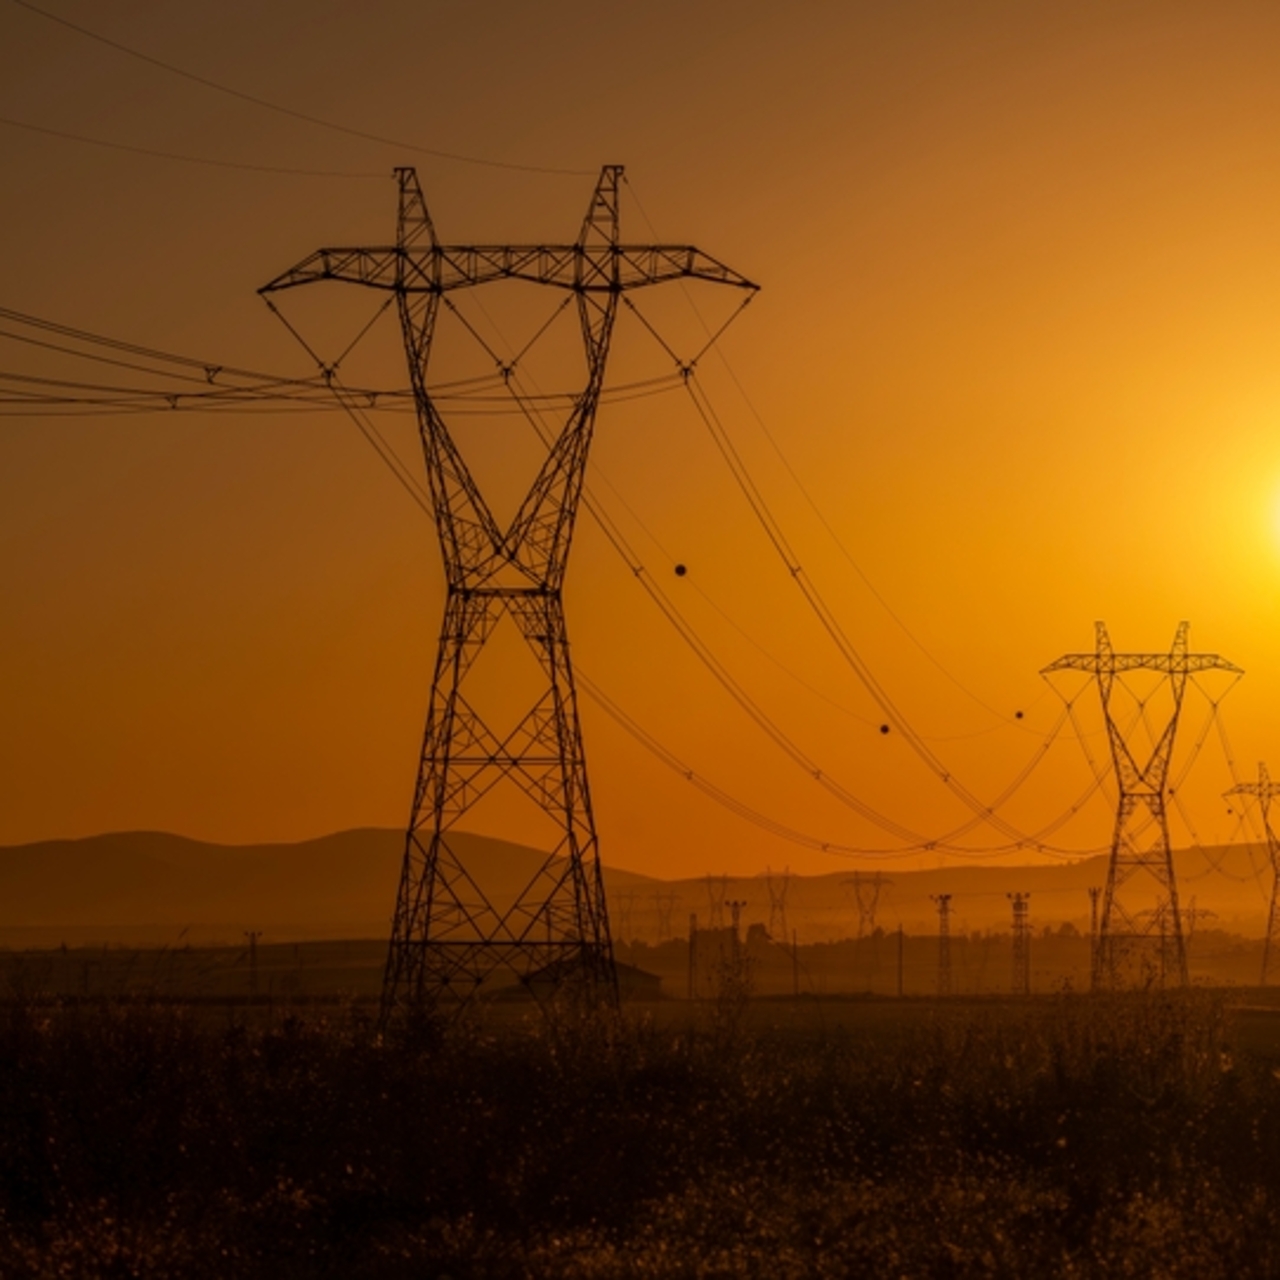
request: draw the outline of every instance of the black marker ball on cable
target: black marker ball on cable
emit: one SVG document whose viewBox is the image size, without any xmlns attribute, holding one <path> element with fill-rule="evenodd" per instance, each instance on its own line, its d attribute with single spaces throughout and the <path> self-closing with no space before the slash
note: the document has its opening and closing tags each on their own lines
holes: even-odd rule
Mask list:
<svg viewBox="0 0 1280 1280">
<path fill-rule="evenodd" d="M 686 576 L 688 571 L 686 565 L 682 563 L 677 563 L 674 570 L 675 574 L 680 577 Z"/>
<path fill-rule="evenodd" d="M 882 724 L 879 726 L 879 730 L 882 735 L 887 735 L 890 731 L 890 726 L 887 724 Z"/>
</svg>

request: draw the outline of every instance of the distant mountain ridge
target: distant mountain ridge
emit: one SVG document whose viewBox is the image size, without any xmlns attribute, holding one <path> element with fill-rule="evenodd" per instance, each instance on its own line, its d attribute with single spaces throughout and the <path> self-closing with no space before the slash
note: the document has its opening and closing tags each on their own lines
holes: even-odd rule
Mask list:
<svg viewBox="0 0 1280 1280">
<path fill-rule="evenodd" d="M 240 943 L 251 928 L 273 942 L 388 936 L 403 851 L 402 832 L 366 827 L 294 843 L 222 845 L 159 832 L 130 832 L 0 847 L 0 945 L 13 947 L 99 944 L 159 945 L 176 941 Z M 1032 924 L 1088 928 L 1088 888 L 1105 883 L 1105 855 L 1068 863 L 1017 867 L 962 865 L 919 871 L 898 871 L 885 861 L 876 924 L 927 933 L 937 928 L 932 894 L 951 893 L 953 929 L 1008 929 L 1008 892 L 1030 892 Z M 614 937 L 652 941 L 686 935 L 693 914 L 702 928 L 727 919 L 723 897 L 745 900 L 744 923 L 782 924 L 763 876 L 735 877 L 725 886 L 704 876 L 664 880 L 606 866 L 605 880 Z M 1183 906 L 1195 900 L 1201 927 L 1261 934 L 1271 879 L 1264 852 L 1240 844 L 1222 849 L 1182 850 L 1175 855 Z M 786 899 L 787 928 L 810 942 L 856 933 L 858 919 L 850 867 L 819 876 L 792 876 Z M 533 875 L 546 854 L 519 844 L 468 833 L 455 833 L 469 868 L 496 903 L 508 902 Z"/>
<path fill-rule="evenodd" d="M 276 940 L 386 936 L 389 932 L 404 845 L 403 832 L 366 827 L 295 843 L 222 845 L 159 832 L 126 832 L 0 848 L 0 944 L 15 946 L 66 943 L 172 941 L 184 930 L 189 941 L 240 941 L 245 929 L 261 930 Z M 454 833 L 472 873 L 497 902 L 509 899 L 532 877 L 547 855 L 519 844 L 462 832 Z M 645 877 L 610 869 L 606 879 L 614 887 L 657 885 Z"/>
</svg>

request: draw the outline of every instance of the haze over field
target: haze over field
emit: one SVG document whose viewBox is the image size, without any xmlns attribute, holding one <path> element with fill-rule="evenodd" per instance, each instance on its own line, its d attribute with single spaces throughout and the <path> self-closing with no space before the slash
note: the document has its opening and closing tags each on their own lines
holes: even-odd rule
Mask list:
<svg viewBox="0 0 1280 1280">
<path fill-rule="evenodd" d="M 210 944 L 241 945 L 245 930 L 261 930 L 265 942 L 386 937 L 404 848 L 400 832 L 367 828 L 295 844 L 219 846 L 150 831 L 0 848 L 0 946 Z M 1088 888 L 1104 882 L 1106 861 L 1099 856 L 1073 865 L 1013 868 L 972 866 L 913 872 L 864 867 L 859 875 L 884 877 L 876 918 L 878 927 L 930 934 L 937 926 L 930 894 L 951 892 L 954 931 L 1009 931 L 1009 892 L 1031 892 L 1031 917 L 1036 930 L 1070 923 L 1085 933 L 1089 928 Z M 653 942 L 687 935 L 691 912 L 706 930 L 725 895 L 745 901 L 742 926 L 771 923 L 769 884 L 763 875 L 709 883 L 703 875 L 657 879 L 606 866 L 605 877 L 615 937 Z M 1183 851 L 1176 857 L 1185 908 L 1194 903 L 1200 926 L 1257 936 L 1263 932 L 1266 906 L 1263 853 L 1254 847 L 1236 846 L 1225 850 Z M 859 925 L 850 869 L 826 876 L 792 876 L 786 893 L 787 922 L 803 944 L 855 936 Z M 455 837 L 481 887 L 499 904 L 510 900 L 542 863 L 544 855 L 523 846 L 462 834 Z"/>
</svg>

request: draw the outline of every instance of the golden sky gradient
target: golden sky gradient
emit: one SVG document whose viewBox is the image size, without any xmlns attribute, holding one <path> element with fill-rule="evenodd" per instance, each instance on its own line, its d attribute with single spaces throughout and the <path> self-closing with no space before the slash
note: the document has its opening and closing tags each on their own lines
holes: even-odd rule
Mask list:
<svg viewBox="0 0 1280 1280">
<path fill-rule="evenodd" d="M 393 164 L 416 163 L 441 236 L 452 241 L 571 240 L 602 162 L 626 163 L 625 238 L 693 242 L 763 286 L 702 371 L 707 392 L 808 571 L 895 702 L 959 778 L 989 799 L 1032 757 L 1062 706 L 1036 673 L 1061 653 L 1092 648 L 1094 619 L 1107 619 L 1117 649 L 1164 650 L 1184 617 L 1196 648 L 1222 653 L 1248 672 L 1223 709 L 1241 772 L 1280 758 L 1280 160 L 1280 13 L 1272 4 L 313 4 L 48 2 L 49 10 L 194 73 L 350 127 L 503 162 L 587 171 L 557 176 L 455 163 L 343 136 L 213 93 L 5 1 L 0 4 L 0 118 L 161 151 L 252 165 L 388 174 L 385 178 L 306 178 L 144 157 L 0 125 L 0 305 L 204 359 L 307 376 L 307 361 L 253 293 L 319 244 L 386 242 L 394 232 Z M 357 825 L 398 826 L 407 815 L 443 593 L 433 530 L 343 416 L 0 419 L 0 843 L 147 827 L 229 842 L 303 838 Z M 686 396 L 677 392 L 600 412 L 591 481 L 660 582 L 737 677 L 826 771 L 899 822 L 932 835 L 966 814 L 903 744 L 829 645 L 744 503 Z M 784 823 L 851 846 L 892 844 L 781 756 L 705 673 L 588 520 L 582 521 L 566 594 L 575 661 L 691 767 Z M 841 859 L 784 843 L 712 804 L 583 701 L 587 752 L 605 861 L 652 875 L 838 870 Z M 1090 778 L 1079 744 L 1064 734 L 1007 810 L 1024 830 L 1044 825 L 1073 803 Z M 1215 735 L 1189 778 L 1186 809 L 1200 838 L 1226 840 L 1236 828 L 1218 794 L 1232 782 Z M 334 341 L 360 308 L 317 290 L 293 311 Z M 1110 833 L 1098 796 L 1053 838 L 1064 848 L 1093 851 Z M 618 326 L 618 373 L 670 368 L 636 325 Z M 905 629 L 856 575 L 761 430 L 758 413 L 822 514 Z M 371 335 L 370 369 L 403 384 L 395 332 Z M 413 425 L 401 416 L 384 427 L 406 459 L 414 459 Z M 679 295 L 660 314 L 691 342 L 691 320 Z M 30 354 L 0 340 L 0 370 L 34 368 Z M 1188 700 L 1187 746 L 1204 717 Z M 497 485 L 507 454 L 489 445 Z"/>
</svg>

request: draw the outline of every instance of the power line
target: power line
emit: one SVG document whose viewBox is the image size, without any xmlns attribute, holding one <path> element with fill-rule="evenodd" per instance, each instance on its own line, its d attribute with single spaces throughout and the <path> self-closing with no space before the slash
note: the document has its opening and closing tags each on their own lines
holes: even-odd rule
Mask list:
<svg viewBox="0 0 1280 1280">
<path fill-rule="evenodd" d="M 505 170 L 565 176 L 592 176 L 592 171 L 508 162 L 426 147 L 351 127 L 297 110 L 234 88 L 187 70 L 99 33 L 25 0 L 11 0 L 14 4 L 114 50 L 211 90 L 272 112 L 341 134 L 449 161 Z"/>
<path fill-rule="evenodd" d="M 1028 836 L 1005 824 L 1013 838 L 1010 844 L 975 850 L 953 844 L 954 840 L 993 818 L 995 806 L 1007 803 L 1045 756 L 1066 720 L 1065 713 L 1031 760 L 992 806 L 983 807 L 973 818 L 941 837 L 930 839 L 873 808 L 823 770 L 758 703 L 734 677 L 652 577 L 613 518 L 603 508 L 589 486 L 584 486 L 582 503 L 658 609 L 722 687 L 778 748 L 822 787 L 875 826 L 904 843 L 899 849 L 869 849 L 857 846 L 842 846 L 847 852 L 885 855 L 927 850 L 972 857 L 1030 847 L 1053 856 L 1076 856 L 1087 851 L 1062 849 L 1043 843 L 1043 832 Z M 544 445 L 550 449 L 554 435 L 522 384 L 518 361 L 532 343 L 526 343 L 521 354 L 505 362 L 454 304 L 447 309 L 502 373 L 502 385 Z M 322 371 L 325 363 L 294 328 L 285 324 Z M 1078 802 L 1049 824 L 1047 829 L 1056 829 L 1078 813 Z M 511 347 L 483 306 L 476 302 L 503 346 Z M 832 847 L 830 843 L 802 836 L 800 841 L 812 847 Z M 406 479 L 395 463 L 383 456 L 403 485 Z M 688 364 L 680 366 L 686 387 L 690 381 Z M 677 763 L 677 771 L 687 776 L 692 771 Z M 543 324 L 534 340 L 547 330 Z M 764 817 L 756 813 L 749 821 Z"/>
<path fill-rule="evenodd" d="M 344 171 L 311 169 L 265 165 L 204 157 L 138 146 L 39 125 L 0 115 L 0 125 L 100 148 L 165 160 L 218 168 L 277 175 L 351 179 L 384 179 L 386 174 L 364 171 Z"/>
<path fill-rule="evenodd" d="M 845 661 L 913 751 L 952 793 L 980 819 L 1020 845 L 1028 843 L 1028 836 L 996 813 L 995 805 L 986 805 L 953 775 L 895 705 L 855 648 L 816 586 L 804 571 L 779 524 L 698 382 L 693 370 L 686 381 L 690 397 L 766 536 L 809 606 Z"/>
<path fill-rule="evenodd" d="M 715 353 L 775 454 L 828 535 L 872 596 L 917 649 L 953 684 L 980 706 L 1001 721 L 1024 731 L 1028 730 L 991 705 L 970 689 L 941 662 L 915 634 L 873 583 L 821 509 L 790 460 L 736 373 L 723 349 L 716 344 Z M 688 290 L 684 288 L 683 293 L 692 311 L 706 333 L 711 335 L 711 330 Z M 628 185 L 642 217 L 656 238 L 656 231 L 629 178 Z"/>
</svg>

